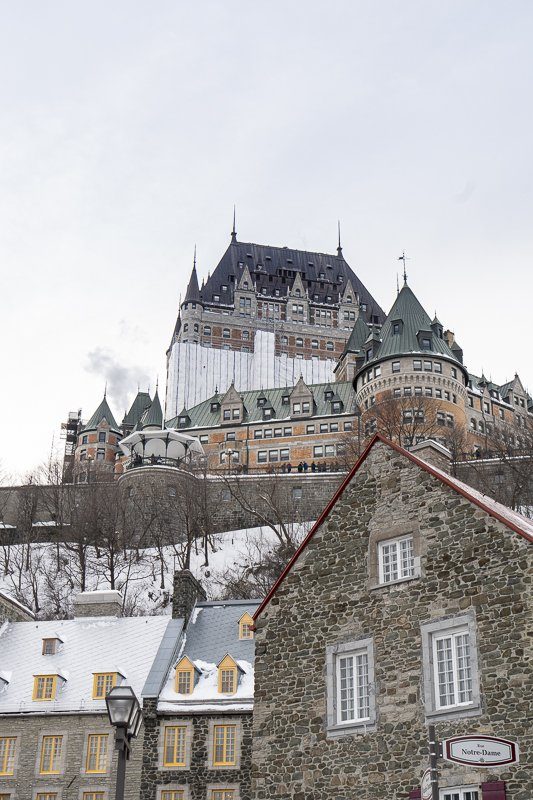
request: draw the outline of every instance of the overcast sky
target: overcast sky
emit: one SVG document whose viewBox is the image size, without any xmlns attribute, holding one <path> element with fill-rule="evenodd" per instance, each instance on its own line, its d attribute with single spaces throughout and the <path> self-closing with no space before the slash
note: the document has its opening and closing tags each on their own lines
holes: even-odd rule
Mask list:
<svg viewBox="0 0 533 800">
<path fill-rule="evenodd" d="M 229 242 L 233 203 L 237 206 L 238 239 L 329 252 L 335 251 L 337 218 L 341 220 L 344 256 L 386 310 L 394 301 L 399 254 L 406 250 L 410 285 L 428 311 L 456 333 L 471 372 L 484 372 L 500 383 L 518 373 L 533 390 L 530 324 L 533 290 L 532 118 L 533 3 L 483 0 L 269 0 L 204 0 L 0 1 L 0 243 L 1 463 L 8 473 L 23 473 L 46 458 L 68 412 L 81 406 L 87 418 L 100 401 L 107 377 L 112 408 L 119 419 L 138 388 L 164 381 L 166 351 L 197 244 L 200 279 L 213 269 Z"/>
</svg>

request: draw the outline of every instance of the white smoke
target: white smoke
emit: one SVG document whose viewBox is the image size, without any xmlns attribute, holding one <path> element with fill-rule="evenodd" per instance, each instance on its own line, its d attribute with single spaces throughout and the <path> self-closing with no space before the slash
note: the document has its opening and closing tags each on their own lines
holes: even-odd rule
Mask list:
<svg viewBox="0 0 533 800">
<path fill-rule="evenodd" d="M 126 366 L 118 361 L 115 354 L 108 348 L 98 347 L 87 354 L 86 363 L 87 372 L 103 377 L 107 385 L 107 395 L 119 414 L 128 407 L 139 386 L 143 389 L 147 389 L 149 382 L 149 376 L 144 368 L 136 366 Z"/>
</svg>

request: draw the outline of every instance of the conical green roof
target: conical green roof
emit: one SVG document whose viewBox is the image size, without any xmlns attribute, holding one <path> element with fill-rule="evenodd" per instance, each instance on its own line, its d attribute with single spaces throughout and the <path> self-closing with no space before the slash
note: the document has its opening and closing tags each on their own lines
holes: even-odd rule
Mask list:
<svg viewBox="0 0 533 800">
<path fill-rule="evenodd" d="M 418 337 L 419 332 L 423 331 L 426 335 L 423 337 L 431 340 L 431 352 L 440 354 L 456 361 L 458 360 L 443 338 L 440 338 L 432 328 L 432 321 L 408 285 L 404 285 L 399 293 L 393 306 L 386 319 L 381 331 L 381 342 L 374 356 L 374 360 L 397 355 L 408 354 L 415 352 L 427 352 L 422 350 Z M 394 333 L 393 323 L 400 322 L 400 329 L 398 333 Z"/>
<path fill-rule="evenodd" d="M 129 410 L 125 416 L 123 422 L 126 425 L 136 426 L 147 408 L 149 408 L 152 402 L 151 398 L 148 392 L 143 392 L 139 391 L 132 404 Z"/>
<path fill-rule="evenodd" d="M 151 427 L 163 428 L 163 413 L 157 389 L 151 405 L 147 410 L 142 420 L 142 428 Z"/>
<path fill-rule="evenodd" d="M 84 431 L 96 429 L 102 420 L 106 420 L 110 428 L 119 431 L 120 429 L 116 422 L 107 402 L 106 396 L 104 396 L 103 400 L 84 427 Z"/>
<path fill-rule="evenodd" d="M 365 322 L 361 314 L 357 319 L 343 351 L 343 356 L 349 352 L 356 353 L 361 350 L 362 346 L 369 336 L 370 330 L 369 326 Z"/>
</svg>

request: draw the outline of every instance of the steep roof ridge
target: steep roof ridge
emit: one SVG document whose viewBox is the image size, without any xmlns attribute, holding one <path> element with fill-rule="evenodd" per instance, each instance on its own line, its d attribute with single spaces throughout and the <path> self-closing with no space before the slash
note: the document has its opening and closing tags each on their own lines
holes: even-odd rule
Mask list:
<svg viewBox="0 0 533 800">
<path fill-rule="evenodd" d="M 142 420 L 142 427 L 145 428 L 151 426 L 156 426 L 159 428 L 163 428 L 163 414 L 157 388 L 153 401 L 144 414 Z"/>
<path fill-rule="evenodd" d="M 143 392 L 139 390 L 128 411 L 123 420 L 123 424 L 132 425 L 136 425 L 139 421 L 146 410 L 151 405 L 152 401 L 149 392 Z"/>
<path fill-rule="evenodd" d="M 432 342 L 432 350 L 426 353 L 435 353 L 446 356 L 455 362 L 460 363 L 444 339 L 437 336 L 432 327 L 431 319 L 410 287 L 406 283 L 398 294 L 381 330 L 381 343 L 377 354 L 373 360 L 379 360 L 385 357 L 415 352 L 427 352 L 422 350 L 418 338 L 418 332 L 423 331 L 428 331 Z M 393 323 L 397 321 L 403 322 L 403 329 L 398 333 L 394 333 Z"/>
<path fill-rule="evenodd" d="M 379 434 L 375 434 L 360 456 L 355 464 L 328 503 L 264 599 L 254 615 L 254 619 L 258 618 L 298 559 L 300 555 L 323 524 L 347 488 L 375 445 L 380 442 L 404 456 L 422 469 L 438 479 L 510 529 L 517 533 L 529 542 L 533 544 L 533 520 L 529 519 L 476 490 L 425 461 Z"/>
<path fill-rule="evenodd" d="M 201 300 L 198 279 L 196 267 L 196 257 L 194 262 L 193 267 L 187 288 L 185 297 L 184 302 L 200 302 Z"/>
<path fill-rule="evenodd" d="M 110 428 L 120 432 L 120 429 L 108 405 L 106 396 L 104 395 L 103 399 L 89 420 L 83 428 L 83 431 L 96 429 L 101 422 L 105 418 Z"/>
</svg>

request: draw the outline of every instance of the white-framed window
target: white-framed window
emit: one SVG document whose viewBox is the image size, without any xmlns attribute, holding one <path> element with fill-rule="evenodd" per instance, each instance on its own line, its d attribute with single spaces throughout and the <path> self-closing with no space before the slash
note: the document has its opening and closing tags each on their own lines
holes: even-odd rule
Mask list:
<svg viewBox="0 0 533 800">
<path fill-rule="evenodd" d="M 423 652 L 424 690 L 427 717 L 472 716 L 480 713 L 480 692 L 477 653 L 475 616 L 471 613 L 456 617 L 421 625 Z"/>
<path fill-rule="evenodd" d="M 364 730 L 375 723 L 375 694 L 373 644 L 372 639 L 368 638 L 357 641 L 331 645 L 326 648 L 327 678 L 328 732 L 332 737 L 355 732 L 358 728 Z"/>
<path fill-rule="evenodd" d="M 381 541 L 378 544 L 378 557 L 379 579 L 379 584 L 389 583 L 415 576 L 415 562 L 412 536 L 406 536 L 400 538 Z"/>
<path fill-rule="evenodd" d="M 439 799 L 442 800 L 480 800 L 480 796 L 478 787 L 470 786 L 468 787 L 457 787 L 442 789 L 440 790 Z"/>
</svg>

